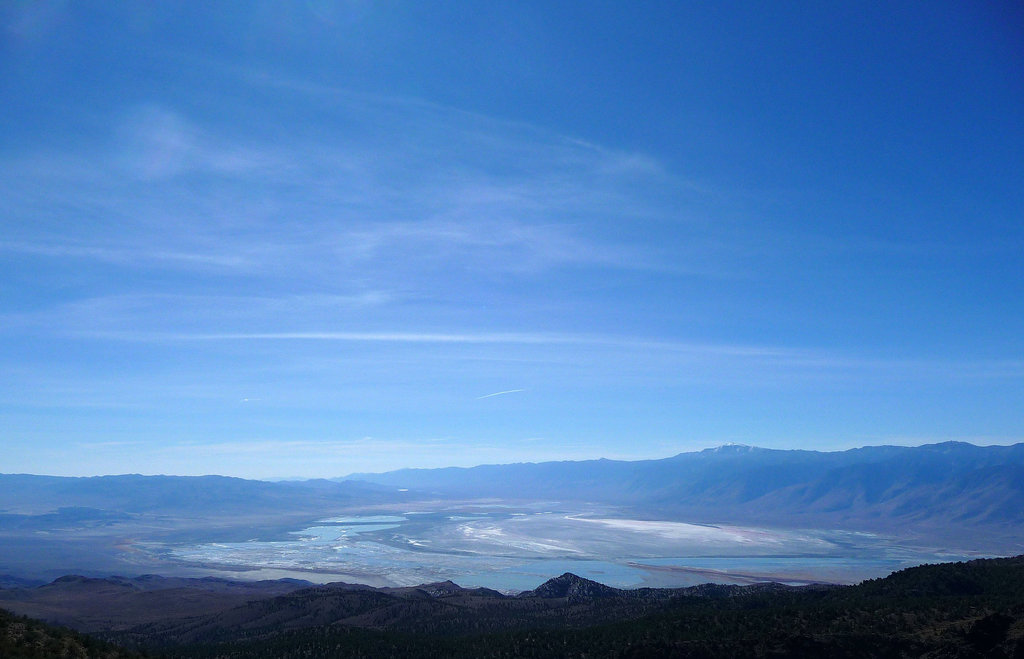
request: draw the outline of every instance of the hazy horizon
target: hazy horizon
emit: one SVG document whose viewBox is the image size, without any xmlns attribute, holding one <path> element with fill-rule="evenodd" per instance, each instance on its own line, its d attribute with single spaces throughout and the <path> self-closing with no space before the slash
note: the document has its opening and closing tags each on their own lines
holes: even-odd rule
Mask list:
<svg viewBox="0 0 1024 659">
<path fill-rule="evenodd" d="M 114 476 L 148 476 L 193 477 L 214 476 L 273 482 L 347 478 L 361 474 L 380 474 L 394 471 L 444 469 L 448 468 L 471 469 L 475 467 L 526 464 L 538 464 L 550 462 L 580 462 L 605 460 L 626 462 L 668 459 L 682 454 L 697 453 L 730 447 L 784 451 L 793 450 L 835 453 L 864 448 L 876 448 L 886 446 L 916 448 L 954 442 L 979 448 L 1016 446 L 1024 442 L 1002 442 L 982 443 L 959 440 L 943 440 L 933 442 L 911 443 L 895 443 L 831 448 L 827 449 L 771 447 L 732 443 L 689 449 L 667 454 L 637 457 L 610 457 L 605 455 L 553 460 L 521 460 L 513 462 L 468 462 L 464 464 L 450 463 L 430 465 L 426 464 L 400 466 L 380 471 L 354 471 L 303 476 L 271 474 L 262 476 L 231 473 L 205 472 L 200 469 L 190 473 L 152 472 L 82 473 L 52 473 L 0 472 L 0 475 L 18 475 L 87 478 Z"/>
<path fill-rule="evenodd" d="M 127 4 L 43 2 L 5 3 L 0 11 L 0 224 L 0 471 L 57 474 L 218 473 L 251 477 L 322 477 L 402 468 L 596 458 L 653 458 L 728 443 L 821 450 L 953 440 L 1007 444 L 1024 441 L 1019 410 L 1024 409 L 1024 84 L 1020 10 L 1010 2 L 791 6 L 757 3 L 475 3 Z"/>
</svg>

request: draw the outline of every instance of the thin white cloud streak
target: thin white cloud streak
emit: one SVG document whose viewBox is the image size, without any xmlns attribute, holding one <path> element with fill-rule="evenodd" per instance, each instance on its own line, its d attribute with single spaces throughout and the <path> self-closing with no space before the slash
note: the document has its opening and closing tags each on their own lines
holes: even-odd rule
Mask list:
<svg viewBox="0 0 1024 659">
<path fill-rule="evenodd" d="M 155 328 L 179 327 L 185 328 L 263 325 L 280 322 L 281 318 L 296 319 L 304 324 L 323 323 L 336 323 L 347 315 L 364 313 L 368 310 L 401 303 L 400 295 L 384 290 L 356 290 L 349 293 L 314 293 L 269 295 L 213 295 L 165 293 L 112 295 L 75 300 L 48 308 L 17 313 L 0 313 L 0 334 L 22 333 L 67 335 L 61 328 L 74 328 L 73 333 L 78 336 L 126 333 L 125 327 L 140 335 Z"/>
<path fill-rule="evenodd" d="M 145 342 L 162 341 L 199 342 L 222 341 L 327 341 L 350 342 L 406 343 L 559 345 L 599 346 L 629 349 L 652 349 L 682 352 L 772 358 L 786 358 L 811 360 L 813 353 L 785 348 L 737 345 L 689 343 L 626 337 L 534 332 L 483 332 L 473 333 L 421 332 L 251 332 L 229 333 L 130 333 L 110 332 L 84 335 L 102 338 Z"/>
<path fill-rule="evenodd" d="M 33 243 L 21 241 L 0 241 L 0 251 L 58 258 L 90 259 L 105 262 L 135 265 L 153 265 L 154 261 L 158 262 L 165 261 L 217 266 L 231 268 L 251 265 L 251 259 L 230 255 L 196 252 L 146 251 L 79 245 L 68 243 Z"/>
<path fill-rule="evenodd" d="M 526 389 L 511 389 L 513 390 L 508 390 L 496 392 L 477 397 L 476 400 L 481 400 L 498 396 L 522 392 L 526 391 Z"/>
<path fill-rule="evenodd" d="M 507 343 L 518 344 L 557 344 L 582 342 L 578 337 L 543 334 L 517 333 L 481 333 L 477 334 L 463 333 L 369 332 L 273 332 L 267 333 L 179 334 L 125 335 L 111 335 L 115 338 L 125 338 L 143 341 L 208 341 L 259 340 L 276 341 L 299 340 L 357 342 L 409 343 L 450 343 L 483 344 Z"/>
<path fill-rule="evenodd" d="M 271 332 L 231 333 L 150 333 L 98 332 L 81 335 L 99 339 L 144 342 L 295 341 L 322 342 L 479 345 L 563 346 L 569 345 L 617 350 L 665 353 L 686 358 L 754 364 L 763 369 L 777 369 L 808 372 L 887 372 L 898 378 L 930 376 L 945 380 L 1016 378 L 1024 376 L 1024 360 L 1010 359 L 947 360 L 941 359 L 885 359 L 834 353 L 821 350 L 771 346 L 710 343 L 694 343 L 633 337 L 554 333 L 511 332 L 448 333 L 444 332 Z"/>
<path fill-rule="evenodd" d="M 588 381 L 619 381 L 624 388 L 671 380 L 683 384 L 704 383 L 715 386 L 731 383 L 745 387 L 792 386 L 802 382 L 828 385 L 861 383 L 876 388 L 908 381 L 963 383 L 1024 377 L 1024 359 L 879 358 L 866 354 L 787 346 L 683 341 L 664 338 L 548 331 L 308 331 L 208 331 L 216 327 L 270 327 L 294 321 L 295 325 L 354 325 L 369 312 L 395 313 L 403 318 L 408 307 L 389 291 L 362 291 L 344 295 L 317 294 L 272 296 L 134 295 L 112 296 L 71 302 L 55 309 L 0 315 L 0 333 L 7 335 L 58 336 L 64 339 L 160 344 L 159 349 L 179 350 L 173 344 L 266 343 L 270 354 L 290 356 L 275 367 L 277 372 L 321 371 L 327 368 L 345 368 L 357 358 L 365 371 L 384 381 L 387 373 L 408 367 L 408 359 L 418 359 L 435 373 L 442 369 L 436 346 L 448 346 L 443 359 L 517 369 L 518 375 L 546 379 L 555 376 Z M 325 345 L 330 343 L 422 347 L 423 351 L 374 351 L 372 358 L 347 349 L 342 353 Z M 568 352 L 559 348 L 571 346 L 579 348 Z"/>
</svg>

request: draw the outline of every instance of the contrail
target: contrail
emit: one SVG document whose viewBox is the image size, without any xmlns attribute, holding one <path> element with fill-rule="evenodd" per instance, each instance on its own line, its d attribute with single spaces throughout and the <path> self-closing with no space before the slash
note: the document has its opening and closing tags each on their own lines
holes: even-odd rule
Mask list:
<svg viewBox="0 0 1024 659">
<path fill-rule="evenodd" d="M 509 390 L 497 392 L 478 397 L 475 399 L 479 400 L 502 395 L 520 392 L 527 391 L 524 389 L 512 389 L 514 390 Z"/>
</svg>

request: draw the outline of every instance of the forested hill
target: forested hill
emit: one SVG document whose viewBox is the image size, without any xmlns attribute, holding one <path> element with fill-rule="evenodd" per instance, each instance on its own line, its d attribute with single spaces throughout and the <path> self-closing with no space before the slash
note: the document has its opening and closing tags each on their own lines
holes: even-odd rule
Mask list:
<svg viewBox="0 0 1024 659">
<path fill-rule="evenodd" d="M 619 590 L 566 573 L 520 595 L 508 596 L 485 589 L 464 589 L 449 582 L 406 588 L 374 588 L 345 584 L 304 588 L 276 596 L 269 595 L 207 615 L 189 613 L 190 589 L 177 589 L 182 604 L 175 615 L 127 628 L 113 615 L 97 635 L 145 655 L 182 659 L 216 658 L 441 657 L 655 657 L 670 656 L 719 657 L 848 657 L 1015 658 L 1024 656 L 1024 556 L 914 567 L 854 586 L 708 585 L 679 589 Z M 124 657 L 137 655 L 99 640 L 0 612 L 0 657 Z M 104 602 L 98 597 L 90 604 L 94 624 L 102 618 Z"/>
<path fill-rule="evenodd" d="M 536 657 L 650 657 L 673 656 L 720 657 L 1024 657 L 1024 557 L 912 567 L 884 578 L 846 587 L 710 586 L 672 591 L 622 591 L 566 574 L 517 597 L 461 590 L 456 586 L 386 590 L 342 588 L 315 588 L 261 601 L 218 616 L 172 625 L 142 627 L 117 638 L 182 658 L 217 657 Z"/>
<path fill-rule="evenodd" d="M 0 656 L 4 659 L 141 659 L 144 655 L 67 629 L 45 624 L 39 621 L 16 616 L 0 608 Z"/>
</svg>

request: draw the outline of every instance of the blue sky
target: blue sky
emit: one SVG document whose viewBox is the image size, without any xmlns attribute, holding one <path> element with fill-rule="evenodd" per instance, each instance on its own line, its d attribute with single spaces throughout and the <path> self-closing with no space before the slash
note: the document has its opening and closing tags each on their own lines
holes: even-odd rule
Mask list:
<svg viewBox="0 0 1024 659">
<path fill-rule="evenodd" d="M 109 473 L 218 473 L 251 477 L 334 476 L 365 470 L 557 459 L 660 457 L 728 442 L 828 450 L 878 443 L 915 444 L 953 439 L 986 444 L 1024 442 L 1024 12 L 1013 2 L 827 3 L 310 2 L 300 3 L 4 3 L 0 18 L 0 471 L 82 475 Z"/>
</svg>

